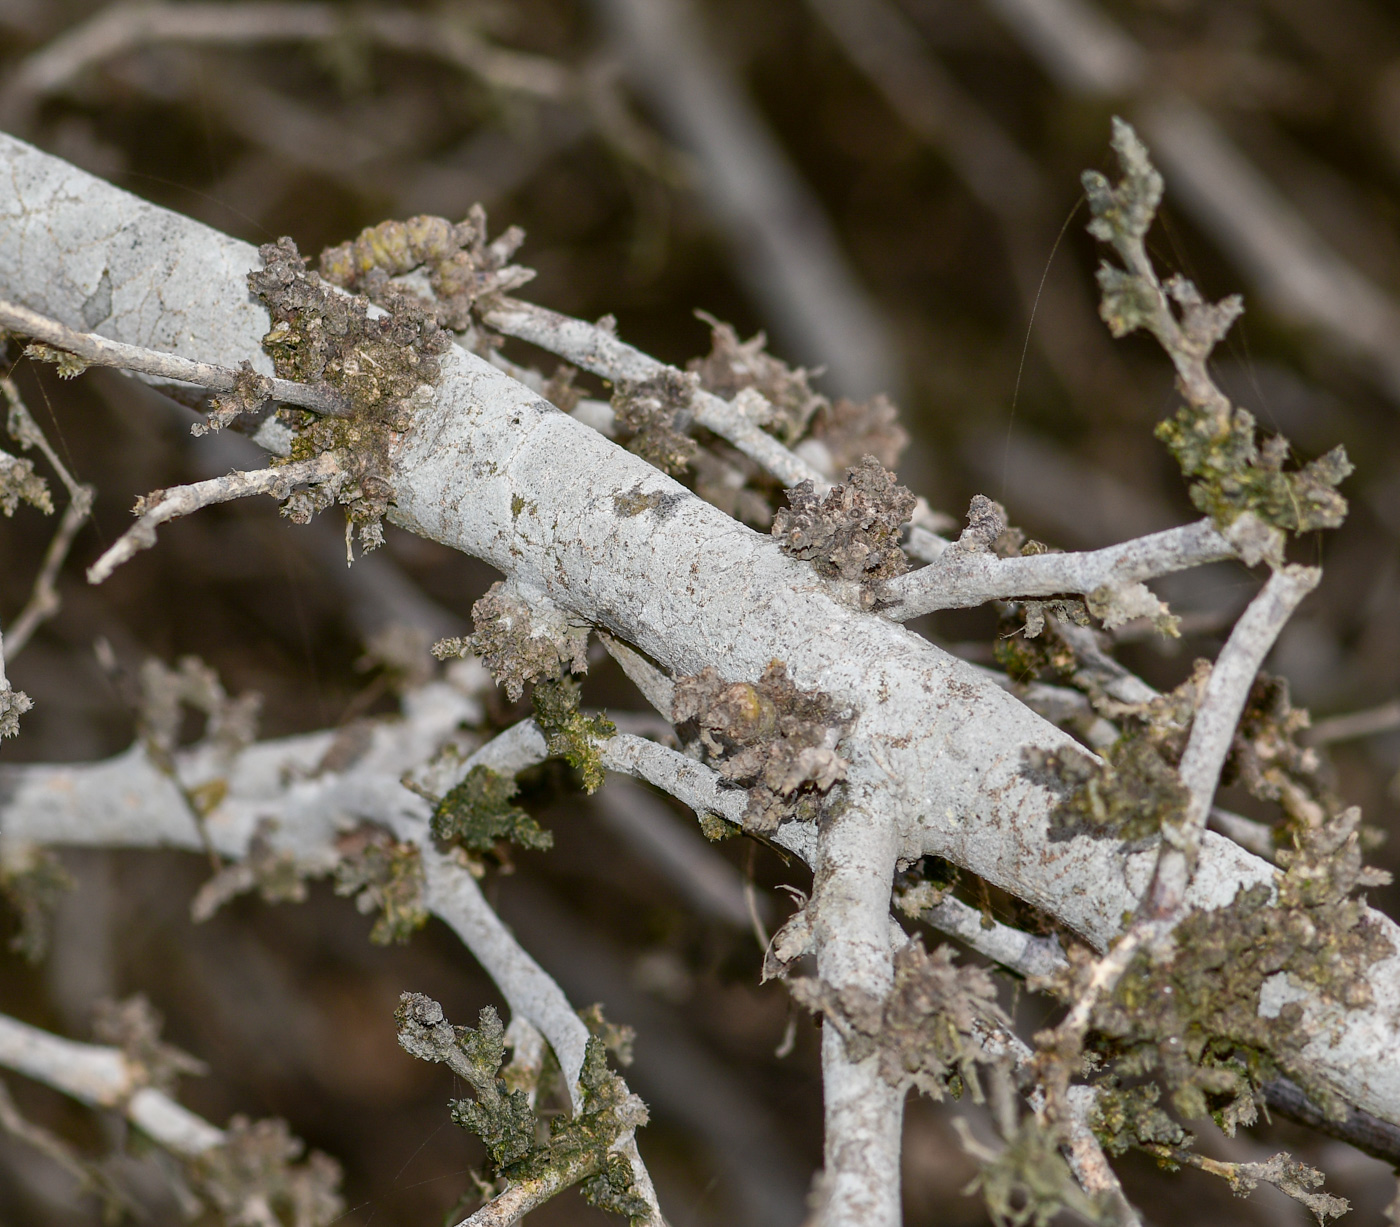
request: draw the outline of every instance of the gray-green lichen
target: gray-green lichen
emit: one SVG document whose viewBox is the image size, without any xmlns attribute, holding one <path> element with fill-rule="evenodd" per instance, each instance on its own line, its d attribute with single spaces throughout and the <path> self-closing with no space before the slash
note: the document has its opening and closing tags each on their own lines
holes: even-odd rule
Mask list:
<svg viewBox="0 0 1400 1227">
<path fill-rule="evenodd" d="M 1300 1083 L 1330 1113 L 1345 1108 L 1331 1092 L 1311 1078 L 1302 1054 L 1312 1037 L 1299 1002 L 1286 1003 L 1271 1016 L 1260 1014 L 1261 995 L 1267 982 L 1282 975 L 1343 1010 L 1370 1005 L 1369 966 L 1396 953 L 1380 928 L 1367 918 L 1365 903 L 1355 892 L 1388 880 L 1388 876 L 1363 867 L 1357 827 L 1360 812 L 1352 810 L 1317 830 L 1298 833 L 1292 847 L 1278 854 L 1284 870 L 1273 893 L 1263 884 L 1242 890 L 1225 908 L 1190 913 L 1176 928 L 1169 951 L 1154 957 L 1144 952 L 1130 965 L 1111 997 L 1097 1004 L 1092 1018 L 1093 1046 L 1119 1076 L 1157 1078 L 1166 1086 L 1172 1106 L 1187 1119 L 1211 1115 L 1228 1131 L 1254 1120 L 1257 1087 L 1281 1071 Z M 1094 960 L 1077 950 L 1058 990 L 1069 1000 Z"/>
<path fill-rule="evenodd" d="M 515 778 L 478 764 L 438 802 L 431 821 L 432 832 L 437 839 L 456 843 L 473 852 L 487 852 L 493 850 L 499 841 L 507 840 L 527 849 L 545 851 L 553 847 L 553 837 L 526 811 L 510 803 L 519 790 Z"/>
<path fill-rule="evenodd" d="M 28 503 L 47 515 L 52 514 L 54 509 L 48 487 L 43 477 L 35 473 L 33 463 L 26 459 L 19 459 L 0 449 L 0 513 L 11 518 L 21 502 Z"/>
<path fill-rule="evenodd" d="M 333 1158 L 314 1150 L 303 1162 L 304 1142 L 291 1135 L 285 1122 L 279 1119 L 252 1121 L 243 1116 L 234 1116 L 229 1122 L 224 1142 L 187 1161 L 187 1172 L 195 1189 L 213 1204 L 228 1224 L 266 1224 L 286 1222 L 298 1227 L 328 1227 L 344 1214 L 344 1204 L 339 1192 L 342 1171 Z"/>
<path fill-rule="evenodd" d="M 475 1098 L 454 1100 L 451 1107 L 453 1122 L 480 1138 L 487 1148 L 496 1177 L 509 1184 L 534 1184 L 551 1194 L 577 1183 L 585 1200 L 599 1208 L 622 1214 L 635 1224 L 647 1217 L 648 1207 L 633 1185 L 630 1164 L 612 1149 L 623 1135 L 647 1121 L 646 1108 L 607 1065 L 607 1042 L 599 1033 L 590 1035 L 579 1082 L 582 1104 L 576 1115 L 551 1117 L 547 1135 L 524 1090 L 511 1090 L 501 1076 L 505 1049 L 505 1031 L 493 1007 L 480 1011 L 478 1029 L 451 1026 L 438 1003 L 421 994 L 404 993 L 397 1014 L 400 1044 L 411 1054 L 425 1060 L 445 1063 L 472 1088 Z"/>
<path fill-rule="evenodd" d="M 17 931 L 8 939 L 8 948 L 33 963 L 39 962 L 48 951 L 52 913 L 63 895 L 76 885 L 55 855 L 40 845 L 26 842 L 6 841 L 0 844 L 0 895 L 18 919 Z"/>
<path fill-rule="evenodd" d="M 424 879 L 421 852 L 417 845 L 398 841 L 386 830 L 366 823 L 340 836 L 337 842 L 338 860 L 334 874 L 336 895 L 354 896 L 357 909 L 364 915 L 378 911 L 369 939 L 376 945 L 402 944 L 427 923 L 428 913 L 423 903 Z"/>
<path fill-rule="evenodd" d="M 262 341 L 279 377 L 314 385 L 325 384 L 336 390 L 349 406 L 346 416 L 322 417 L 303 410 L 281 409 L 278 417 L 294 431 L 289 460 L 305 460 L 333 453 L 346 479 L 334 487 L 323 485 L 291 495 L 282 511 L 298 524 L 338 500 L 366 549 L 382 543 L 382 518 L 393 496 L 390 453 L 394 440 L 410 424 L 416 403 L 430 394 L 440 375 L 438 359 L 451 342 L 418 301 L 388 289 L 381 297 L 387 313 L 371 319 L 367 299 L 336 292 L 310 271 L 290 238 L 259 248 L 265 266 L 248 274 L 249 289 L 267 306 L 273 325 Z"/>
<path fill-rule="evenodd" d="M 173 1095 L 180 1076 L 203 1076 L 209 1072 L 207 1064 L 161 1039 L 164 1019 L 143 994 L 138 994 L 120 1001 L 100 1000 L 94 1011 L 93 1031 L 96 1041 L 120 1048 L 141 1085 L 151 1087 L 167 1095 Z"/>
<path fill-rule="evenodd" d="M 1115 186 L 1095 170 L 1084 172 L 1083 181 L 1091 211 L 1090 234 L 1116 249 L 1124 267 L 1103 262 L 1097 275 L 1102 292 L 1101 315 L 1116 337 L 1141 329 L 1152 332 L 1174 362 L 1185 406 L 1156 429 L 1191 481 L 1190 498 L 1236 545 L 1247 562 L 1282 560 L 1283 532 L 1301 533 L 1340 525 L 1348 505 L 1335 488 L 1353 469 L 1340 447 L 1294 471 L 1284 472 L 1291 445 L 1280 435 L 1259 444 L 1254 416 L 1230 403 L 1211 378 L 1206 363 L 1212 351 L 1244 308 L 1236 295 L 1215 304 L 1206 303 L 1193 283 L 1178 275 L 1160 283 L 1143 244 L 1163 192 L 1162 180 L 1131 126 L 1115 118 L 1112 142 L 1124 174 Z"/>
<path fill-rule="evenodd" d="M 611 402 L 617 431 L 629 449 L 664 472 L 673 475 L 682 473 L 697 455 L 698 445 L 687 433 L 691 413 L 690 404 L 698 384 L 696 377 L 667 368 L 658 375 L 643 381 L 617 383 Z"/>
<path fill-rule="evenodd" d="M 760 332 L 748 341 L 741 341 L 733 327 L 702 312 L 695 313 L 711 326 L 711 352 L 704 358 L 690 361 L 687 368 L 696 375 L 702 388 L 730 401 L 750 388 L 760 394 L 772 409 L 765 427 L 789 445 L 804 437 L 815 413 L 828 402 L 810 387 L 810 372 L 802 368 L 793 369 L 766 351 L 766 336 Z"/>
<path fill-rule="evenodd" d="M 787 491 L 789 506 L 776 512 L 771 532 L 786 553 L 812 562 L 822 574 L 862 584 L 871 604 L 880 585 L 907 570 L 909 562 L 899 544 L 900 531 L 913 513 L 916 499 L 873 456 L 865 456 L 858 465 L 848 470 L 846 481 L 819 497 L 809 481 Z"/>
<path fill-rule="evenodd" d="M 672 717 L 677 722 L 693 721 L 699 726 L 701 740 L 721 775 L 749 789 L 746 826 L 760 832 L 772 832 L 785 817 L 814 819 L 824 796 L 845 773 L 845 762 L 835 748 L 854 715 L 838 709 L 831 697 L 819 691 L 802 691 L 789 680 L 784 663 L 774 660 L 757 682 L 726 683 L 711 665 L 697 675 L 676 679 Z"/>
<path fill-rule="evenodd" d="M 560 757 L 579 772 L 585 790 L 591 794 L 603 784 L 604 769 L 597 741 L 614 736 L 617 728 L 602 714 L 584 715 L 580 707 L 580 688 L 571 678 L 565 677 L 551 681 L 543 681 L 536 685 L 532 695 L 532 706 L 536 722 L 545 737 L 547 749 L 551 756 Z"/>
</svg>

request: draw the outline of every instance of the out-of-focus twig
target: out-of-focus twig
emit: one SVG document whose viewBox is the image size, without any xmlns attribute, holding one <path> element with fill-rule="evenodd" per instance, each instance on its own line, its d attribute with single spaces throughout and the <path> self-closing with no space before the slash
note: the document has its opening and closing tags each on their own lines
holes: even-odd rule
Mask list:
<svg viewBox="0 0 1400 1227">
<path fill-rule="evenodd" d="M 630 76 L 679 142 L 699 162 L 698 186 L 735 253 L 734 271 L 772 322 L 773 328 L 805 363 L 824 366 L 836 392 L 860 398 L 884 390 L 897 391 L 903 382 L 899 363 L 872 303 L 859 285 L 822 210 L 774 140 L 762 118 L 708 44 L 697 13 L 687 0 L 595 0 L 595 5 L 615 41 Z"/>
<path fill-rule="evenodd" d="M 1400 402 L 1400 304 L 1330 247 L 1276 188 L 1252 165 L 1203 108 L 1182 95 L 1158 93 L 1146 51 L 1086 0 L 986 0 L 989 5 L 1050 74 L 1072 92 L 1109 99 L 1133 99 L 1136 122 L 1148 138 L 1170 178 L 1176 198 L 1254 282 L 1262 299 L 1281 316 L 1321 330 L 1336 347 L 1361 357 L 1392 401 Z"/>
<path fill-rule="evenodd" d="M 1316 745 L 1368 737 L 1400 728 L 1400 700 L 1393 700 L 1374 708 L 1332 717 L 1318 721 L 1304 735 L 1306 742 Z"/>
</svg>

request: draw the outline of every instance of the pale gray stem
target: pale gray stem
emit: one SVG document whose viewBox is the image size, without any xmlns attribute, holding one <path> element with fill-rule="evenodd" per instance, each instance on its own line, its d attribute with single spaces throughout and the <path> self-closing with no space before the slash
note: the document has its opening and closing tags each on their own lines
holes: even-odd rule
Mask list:
<svg viewBox="0 0 1400 1227">
<path fill-rule="evenodd" d="M 1321 577 L 1321 570 L 1293 565 L 1277 570 L 1237 622 L 1216 661 L 1195 712 L 1188 741 L 1178 771 L 1191 799 L 1180 830 L 1168 841 L 1165 835 L 1152 890 L 1151 908 L 1159 915 L 1174 914 L 1181 908 L 1187 880 L 1196 863 L 1218 781 L 1255 678 L 1285 624 L 1306 595 L 1315 588 Z"/>
<path fill-rule="evenodd" d="M 157 492 L 146 498 L 160 500 L 141 513 L 139 520 L 91 565 L 87 573 L 88 583 L 99 584 L 109 577 L 117 567 L 156 543 L 156 529 L 160 525 L 208 506 L 258 494 L 268 494 L 285 499 L 298 485 L 317 484 L 332 479 L 341 471 L 333 456 L 325 454 L 316 458 L 253 472 L 234 472 L 221 477 Z"/>
<path fill-rule="evenodd" d="M 918 918 L 938 930 L 957 939 L 978 953 L 1027 978 L 1048 976 L 1067 963 L 1056 937 L 1036 936 L 993 920 L 989 928 L 983 913 L 951 895 L 938 903 L 920 912 Z"/>
<path fill-rule="evenodd" d="M 842 810 L 825 818 L 818 845 L 812 901 L 809 906 L 819 974 L 828 991 L 875 1006 L 886 998 L 893 981 L 889 905 L 898 841 L 896 830 L 879 811 L 866 808 L 860 798 L 850 798 Z M 878 1053 L 854 1060 L 837 1026 L 823 1028 L 822 1058 L 825 1117 L 824 1166 L 818 1222 L 825 1227 L 897 1227 L 901 1220 L 901 1131 L 905 1086 L 892 1086 L 882 1075 Z"/>
<path fill-rule="evenodd" d="M 76 356 L 86 362 L 224 392 L 236 389 L 239 372 L 235 369 L 111 340 L 97 334 L 80 332 L 18 304 L 0 300 L 0 326 Z M 344 416 L 350 409 L 342 396 L 327 384 L 310 385 L 277 378 L 271 378 L 271 399 L 300 406 L 328 416 Z"/>
<path fill-rule="evenodd" d="M 676 370 L 619 340 L 611 331 L 520 300 L 505 298 L 483 310 L 483 321 L 501 333 L 535 344 L 577 366 L 612 381 L 642 382 Z M 724 438 L 790 488 L 809 480 L 819 492 L 831 488 L 827 476 L 760 428 L 735 404 L 699 389 L 690 400 L 695 422 Z"/>
<path fill-rule="evenodd" d="M 1400 728 L 1400 700 L 1393 700 L 1374 708 L 1332 717 L 1316 722 L 1305 735 L 1305 741 L 1313 746 L 1368 737 Z"/>
<path fill-rule="evenodd" d="M 1103 588 L 1137 582 L 1235 556 L 1235 549 L 1223 538 L 1208 518 L 1194 523 L 1094 551 L 1000 558 L 989 552 L 948 548 L 935 562 L 890 581 L 885 590 L 896 603 L 881 611 L 895 620 L 904 621 L 938 609 L 973 607 L 991 600 L 1069 594 L 1091 594 Z"/>
<path fill-rule="evenodd" d="M 224 1133 L 156 1089 L 143 1085 L 143 1073 L 118 1048 L 80 1043 L 50 1033 L 0 1014 L 0 1064 L 44 1084 L 87 1105 L 117 1110 L 160 1145 L 179 1154 L 196 1155 L 223 1143 Z"/>
</svg>

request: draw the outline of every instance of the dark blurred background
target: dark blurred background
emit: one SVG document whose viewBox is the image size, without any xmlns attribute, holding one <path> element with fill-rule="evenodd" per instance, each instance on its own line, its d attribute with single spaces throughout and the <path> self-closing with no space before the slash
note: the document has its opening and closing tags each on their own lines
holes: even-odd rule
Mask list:
<svg viewBox="0 0 1400 1227">
<path fill-rule="evenodd" d="M 681 365 L 709 348 L 696 307 L 770 339 L 775 354 L 816 369 L 828 394 L 891 393 L 913 438 L 900 477 L 952 517 L 985 492 L 1033 536 L 1065 548 L 1095 547 L 1192 518 L 1183 482 L 1151 428 L 1174 407 L 1169 363 L 1146 339 L 1111 340 L 1098 318 L 1079 172 L 1109 165 L 1109 116 L 1134 121 L 1168 179 L 1153 256 L 1215 297 L 1242 291 L 1248 311 L 1215 356 L 1220 384 L 1307 459 L 1343 442 L 1356 465 L 1345 528 L 1299 544 L 1326 577 L 1281 640 L 1272 664 L 1318 719 L 1392 704 L 1400 689 L 1400 13 L 1382 0 L 1094 0 L 486 0 L 476 3 L 102 5 L 79 0 L 0 0 L 0 127 L 140 195 L 258 244 L 287 233 L 309 254 L 382 219 L 428 212 L 459 218 L 474 201 L 529 236 L 518 259 L 539 272 L 522 296 L 586 319 L 613 313 L 623 338 Z M 371 947 L 368 921 L 321 883 L 299 907 L 240 900 L 200 927 L 187 911 L 208 866 L 181 854 L 71 853 L 64 860 L 81 887 L 62 903 L 47 964 L 0 956 L 0 998 L 7 1013 L 85 1039 L 96 1000 L 143 990 L 167 1017 L 169 1038 L 212 1064 L 212 1075 L 186 1083 L 185 1103 L 221 1124 L 234 1112 L 285 1117 L 300 1136 L 344 1162 L 350 1224 L 438 1224 L 467 1190 L 481 1150 L 446 1117 L 451 1079 L 396 1049 L 392 1009 L 405 988 L 435 994 L 460 1023 L 498 996 L 457 940 L 434 922 L 406 948 Z M 264 736 L 324 728 L 393 703 L 370 663 L 336 524 L 290 527 L 268 503 L 240 503 L 183 520 L 98 590 L 81 572 L 125 527 L 137 494 L 251 464 L 255 450 L 235 436 L 190 440 L 190 414 L 123 376 L 97 370 L 67 384 L 21 360 L 12 372 L 42 428 L 98 503 L 58 584 L 63 604 L 8 669 L 36 704 L 3 761 L 93 760 L 128 746 L 134 719 L 93 655 L 99 635 L 126 664 L 195 652 L 217 668 L 229 690 L 262 692 Z M 674 1225 L 796 1224 L 821 1145 L 816 1030 L 799 1018 L 791 1055 L 775 1057 L 790 1017 L 784 989 L 757 985 L 761 950 L 741 911 L 697 911 L 589 802 L 542 777 L 529 786 L 558 844 L 487 880 L 501 913 L 579 1005 L 597 1000 L 640 1031 L 632 1084 L 654 1107 L 641 1142 Z M 1178 642 L 1124 629 L 1120 656 L 1157 686 L 1173 686 L 1218 645 L 1258 582 L 1240 567 L 1214 566 L 1160 584 L 1184 624 Z M 910 1102 L 905 1204 L 910 1225 L 984 1222 L 946 1106 Z M 1149 1220 L 1305 1223 L 1306 1211 L 1266 1189 L 1239 1203 L 1218 1180 L 1127 1158 L 1122 1170 Z M 1251 1161 L 1283 1147 L 1323 1167 L 1359 1225 L 1378 1223 L 1395 1187 L 1384 1165 L 1282 1123 L 1227 1140 L 1204 1126 L 1206 1152 Z M 391 529 L 385 558 L 359 584 L 410 582 L 455 634 L 494 577 L 484 565 Z M 1340 789 L 1383 832 L 1397 826 L 1400 711 L 1330 746 Z M 0 1136 L 0 1220 L 13 1224 L 95 1222 L 97 1207 L 46 1161 Z M 0 626 L 23 606 L 53 526 L 28 508 L 0 523 Z M 97 1153 L 126 1141 L 112 1124 L 10 1078 L 24 1110 Z M 713 849 L 778 920 L 777 883 L 808 884 L 767 850 L 736 840 Z M 987 610 L 929 617 L 918 628 L 961 654 L 989 663 L 997 615 Z M 587 681 L 587 701 L 625 708 L 639 702 L 613 667 L 600 661 Z M 535 1214 L 540 1224 L 605 1221 L 570 1194 Z M 136 1159 L 128 1160 L 153 1222 L 178 1218 Z M 1375 859 L 1400 870 L 1395 841 Z"/>
</svg>

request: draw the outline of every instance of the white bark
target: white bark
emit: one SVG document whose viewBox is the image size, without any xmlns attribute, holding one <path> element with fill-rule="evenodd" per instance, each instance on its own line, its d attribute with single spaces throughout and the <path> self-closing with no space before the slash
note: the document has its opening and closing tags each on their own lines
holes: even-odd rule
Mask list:
<svg viewBox="0 0 1400 1227">
<path fill-rule="evenodd" d="M 842 895 L 862 917 L 879 879 L 887 883 L 896 856 L 942 855 L 1040 907 L 1103 949 L 1141 894 L 1156 854 L 1151 849 L 1127 854 L 1108 840 L 1050 841 L 1046 818 L 1055 798 L 1022 769 L 1025 748 L 1073 745 L 1070 739 L 972 668 L 887 620 L 843 605 L 810 569 L 571 418 L 471 353 L 449 351 L 434 404 L 424 406 L 394 452 L 395 521 L 403 527 L 483 558 L 581 619 L 602 626 L 678 676 L 715 664 L 727 678 L 757 678 L 772 659 L 782 659 L 799 687 L 820 689 L 859 712 L 842 750 L 849 760 L 847 786 L 866 825 L 845 850 L 821 853 L 834 875 L 851 870 L 856 880 Z M 0 148 L 7 175 L 0 176 L 0 293 L 68 323 L 106 304 L 101 330 L 112 338 L 231 365 L 245 358 L 267 370 L 258 345 L 268 318 L 246 294 L 244 276 L 258 261 L 252 248 L 140 201 L 7 137 Z M 1310 1025 L 1326 1019 L 1305 1051 L 1319 1075 L 1350 1101 L 1388 1119 L 1400 1120 L 1400 962 L 1400 955 L 1370 969 L 1374 1005 L 1344 1014 L 1310 1005 Z M 1272 867 L 1207 831 L 1187 901 L 1196 906 L 1221 906 L 1243 885 L 1272 880 Z M 375 799 L 350 789 L 321 821 L 372 807 L 421 822 L 422 803 L 396 787 L 397 773 L 385 773 Z M 92 805 L 91 822 L 110 833 L 172 792 L 170 782 L 154 777 L 148 795 Z M 632 491 L 660 496 L 652 511 L 620 515 L 613 498 Z M 27 795 L 23 769 L 4 777 L 5 816 Z M 170 820 L 186 839 L 198 838 L 182 805 Z M 1395 942 L 1396 926 L 1379 915 L 1374 922 Z M 834 945 L 828 955 L 838 969 L 850 960 Z M 252 808 L 238 818 L 251 833 Z"/>
<path fill-rule="evenodd" d="M 142 1085 L 142 1073 L 118 1048 L 80 1043 L 60 1037 L 0 1014 L 0 1064 L 89 1105 L 118 1110 L 162 1146 L 179 1154 L 196 1155 L 224 1142 L 224 1133 L 156 1089 Z"/>
</svg>

